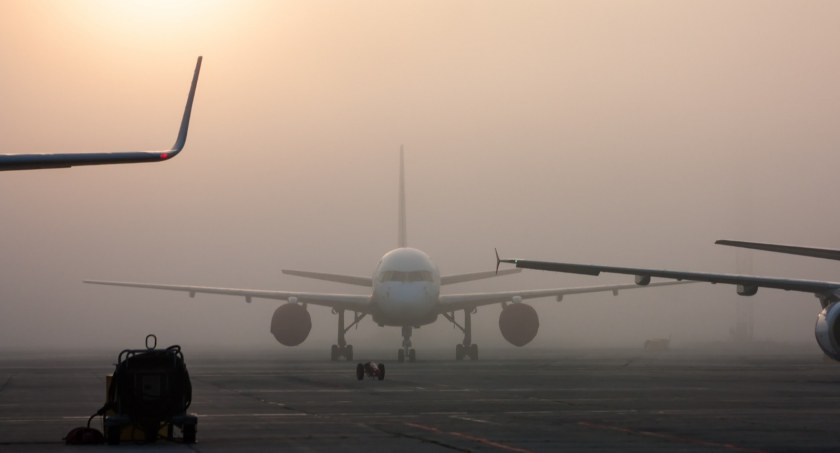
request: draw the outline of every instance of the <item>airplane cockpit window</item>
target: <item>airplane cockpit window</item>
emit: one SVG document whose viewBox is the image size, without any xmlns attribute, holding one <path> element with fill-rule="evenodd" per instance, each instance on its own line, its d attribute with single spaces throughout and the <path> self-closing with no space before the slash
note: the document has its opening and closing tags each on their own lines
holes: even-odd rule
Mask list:
<svg viewBox="0 0 840 453">
<path fill-rule="evenodd" d="M 396 271 L 387 271 L 382 273 L 380 281 L 385 282 L 432 282 L 432 275 L 430 271 L 412 271 L 408 272 Z"/>
<path fill-rule="evenodd" d="M 407 281 L 414 282 L 432 282 L 432 277 L 431 272 L 427 271 L 417 271 L 413 272 L 407 272 Z"/>
</svg>

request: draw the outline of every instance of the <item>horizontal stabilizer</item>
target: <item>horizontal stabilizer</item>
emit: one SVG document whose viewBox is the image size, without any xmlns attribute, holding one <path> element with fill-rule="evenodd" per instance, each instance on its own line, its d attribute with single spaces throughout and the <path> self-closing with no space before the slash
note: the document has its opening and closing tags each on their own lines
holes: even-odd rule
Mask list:
<svg viewBox="0 0 840 453">
<path fill-rule="evenodd" d="M 728 240 L 717 240 L 715 244 L 766 251 L 827 259 L 834 260 L 840 260 L 840 250 L 786 245 Z"/>
<path fill-rule="evenodd" d="M 495 276 L 506 275 L 521 272 L 521 269 L 507 269 L 505 270 L 501 270 L 497 272 L 491 271 L 462 274 L 450 275 L 441 277 L 441 285 L 446 285 L 471 281 L 495 277 Z"/>
<path fill-rule="evenodd" d="M 304 271 L 292 270 L 281 270 L 284 274 L 320 280 L 329 281 L 371 288 L 373 284 L 372 278 L 346 275 Z"/>
</svg>

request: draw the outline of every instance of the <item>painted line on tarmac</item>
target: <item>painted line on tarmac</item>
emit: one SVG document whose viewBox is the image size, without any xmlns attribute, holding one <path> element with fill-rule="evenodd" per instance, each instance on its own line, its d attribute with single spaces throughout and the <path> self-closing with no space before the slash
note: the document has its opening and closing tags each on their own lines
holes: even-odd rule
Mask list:
<svg viewBox="0 0 840 453">
<path fill-rule="evenodd" d="M 764 450 L 742 447 L 728 443 L 722 443 L 686 437 L 648 431 L 636 430 L 622 427 L 582 421 L 577 425 L 588 428 L 614 431 L 622 433 L 656 438 L 673 442 L 709 447 L 719 448 L 748 453 L 768 453 Z"/>
<path fill-rule="evenodd" d="M 487 424 L 498 425 L 499 423 L 494 422 L 487 420 L 480 419 L 467 417 L 463 416 L 457 416 L 453 415 L 449 418 L 460 420 L 468 421 L 478 423 Z"/>
<path fill-rule="evenodd" d="M 478 437 L 463 433 L 457 432 L 444 431 L 434 427 L 417 423 L 405 422 L 404 425 L 411 427 L 438 434 L 445 434 L 478 443 L 484 445 L 508 451 L 519 453 L 535 453 L 530 450 L 519 448 L 493 441 L 483 437 Z"/>
</svg>

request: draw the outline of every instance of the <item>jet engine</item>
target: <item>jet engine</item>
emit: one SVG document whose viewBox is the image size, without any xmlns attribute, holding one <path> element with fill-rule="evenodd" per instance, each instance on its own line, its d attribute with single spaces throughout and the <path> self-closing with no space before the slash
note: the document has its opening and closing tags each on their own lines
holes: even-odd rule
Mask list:
<svg viewBox="0 0 840 453">
<path fill-rule="evenodd" d="M 758 293 L 758 286 L 746 285 L 738 284 L 736 288 L 737 294 L 741 296 L 752 296 Z"/>
<path fill-rule="evenodd" d="M 286 346 L 296 346 L 302 343 L 308 336 L 312 326 L 311 320 L 311 316 L 303 305 L 295 303 L 288 303 L 277 308 L 272 316 L 271 327 L 271 332 L 277 340 L 277 341 Z"/>
<path fill-rule="evenodd" d="M 820 312 L 816 321 L 815 332 L 816 339 L 820 347 L 826 355 L 835 360 L 840 361 L 840 303 L 836 302 L 829 305 Z"/>
<path fill-rule="evenodd" d="M 519 347 L 526 345 L 534 339 L 538 331 L 539 325 L 539 320 L 535 309 L 528 305 L 521 303 L 513 303 L 504 307 L 499 318 L 499 328 L 504 338 L 510 343 Z"/>
</svg>

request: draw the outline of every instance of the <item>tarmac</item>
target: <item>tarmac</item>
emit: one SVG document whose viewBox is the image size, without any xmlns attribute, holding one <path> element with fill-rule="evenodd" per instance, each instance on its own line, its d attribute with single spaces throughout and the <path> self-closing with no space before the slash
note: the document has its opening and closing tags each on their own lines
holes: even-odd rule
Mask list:
<svg viewBox="0 0 840 453">
<path fill-rule="evenodd" d="M 824 361 L 818 353 L 761 353 L 680 351 L 598 350 L 528 351 L 482 351 L 482 360 L 455 362 L 448 352 L 423 353 L 415 364 L 385 360 L 385 380 L 355 379 L 356 362 L 331 362 L 320 356 L 238 353 L 194 355 L 184 350 L 193 385 L 193 401 L 189 411 L 198 415 L 197 444 L 160 440 L 152 444 L 125 442 L 118 446 L 65 446 L 61 438 L 72 428 L 84 425 L 105 399 L 104 376 L 112 371 L 117 353 L 57 354 L 0 353 L 0 451 L 119 450 L 267 451 L 444 451 L 521 452 L 578 451 L 676 451 L 795 452 L 840 451 L 840 364 Z M 102 429 L 100 417 L 91 426 Z"/>
</svg>

